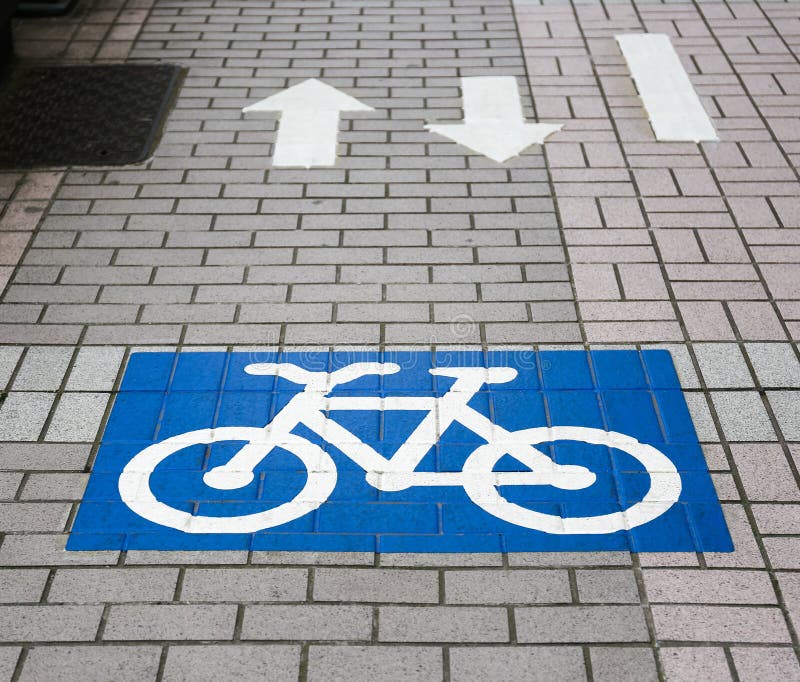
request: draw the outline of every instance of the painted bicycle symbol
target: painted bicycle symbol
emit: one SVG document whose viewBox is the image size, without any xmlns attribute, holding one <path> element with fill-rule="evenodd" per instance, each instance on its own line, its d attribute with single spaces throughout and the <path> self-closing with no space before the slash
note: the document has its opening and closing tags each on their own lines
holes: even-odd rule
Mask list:
<svg viewBox="0 0 800 682">
<path fill-rule="evenodd" d="M 511 382 L 517 375 L 517 370 L 509 367 L 461 367 L 429 369 L 430 374 L 456 379 L 447 392 L 440 397 L 391 396 L 385 397 L 329 396 L 335 387 L 366 376 L 393 374 L 401 370 L 395 363 L 355 363 L 332 372 L 313 372 L 289 363 L 248 364 L 244 369 L 250 375 L 273 375 L 304 386 L 264 427 L 235 426 L 196 430 L 167 438 L 140 451 L 126 465 L 117 483 L 122 500 L 132 511 L 149 521 L 188 533 L 248 533 L 285 524 L 317 509 L 329 498 L 338 480 L 335 461 L 319 445 L 291 432 L 302 424 L 339 450 L 365 471 L 366 482 L 380 491 L 400 491 L 415 486 L 461 486 L 474 504 L 505 522 L 551 534 L 608 534 L 646 524 L 666 512 L 680 497 L 682 481 L 673 462 L 659 450 L 626 434 L 581 426 L 536 427 L 513 431 L 504 429 L 467 404 L 484 385 Z M 301 461 L 308 474 L 304 485 L 294 499 L 258 513 L 227 517 L 194 515 L 156 499 L 149 479 L 157 467 L 172 454 L 195 445 L 205 445 L 225 441 L 246 442 L 226 463 L 208 470 L 203 477 L 204 484 L 219 490 L 236 490 L 251 483 L 255 468 L 275 449 L 287 450 Z M 504 498 L 500 489 L 506 486 L 550 486 L 566 490 L 580 490 L 593 485 L 597 476 L 584 466 L 559 464 L 534 446 L 555 441 L 574 441 L 621 450 L 638 460 L 649 476 L 649 488 L 642 499 L 623 510 L 593 516 L 565 517 L 529 509 Z M 428 413 L 392 457 L 387 458 L 327 415 L 335 410 L 362 411 L 412 410 Z M 438 437 L 453 423 L 461 424 L 486 441 L 468 455 L 460 472 L 432 472 L 416 470 Z M 510 455 L 524 467 L 525 471 L 493 471 L 497 463 Z"/>
</svg>

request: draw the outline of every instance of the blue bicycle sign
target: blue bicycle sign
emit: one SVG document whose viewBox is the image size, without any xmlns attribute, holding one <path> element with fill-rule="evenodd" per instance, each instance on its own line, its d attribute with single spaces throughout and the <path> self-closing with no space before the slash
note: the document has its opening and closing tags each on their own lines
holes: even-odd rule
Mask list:
<svg viewBox="0 0 800 682">
<path fill-rule="evenodd" d="M 142 548 L 355 549 L 377 551 L 508 551 L 544 549 L 600 549 L 724 551 L 732 546 L 668 353 L 661 351 L 486 352 L 418 353 L 136 354 L 131 358 L 68 548 Z"/>
</svg>

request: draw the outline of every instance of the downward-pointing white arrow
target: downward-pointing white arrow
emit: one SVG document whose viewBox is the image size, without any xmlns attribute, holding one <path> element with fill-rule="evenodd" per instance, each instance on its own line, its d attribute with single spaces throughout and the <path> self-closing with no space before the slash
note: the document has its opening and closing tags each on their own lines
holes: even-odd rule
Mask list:
<svg viewBox="0 0 800 682">
<path fill-rule="evenodd" d="M 336 150 L 340 111 L 374 111 L 368 106 L 317 79 L 310 79 L 244 108 L 244 114 L 282 111 L 273 156 L 273 167 L 296 167 L 333 166 L 336 161 Z"/>
<path fill-rule="evenodd" d="M 464 120 L 462 124 L 429 124 L 425 126 L 429 131 L 442 135 L 499 163 L 519 154 L 531 144 L 544 142 L 546 137 L 561 129 L 562 125 L 525 122 L 515 77 L 463 77 L 462 81 Z"/>
</svg>

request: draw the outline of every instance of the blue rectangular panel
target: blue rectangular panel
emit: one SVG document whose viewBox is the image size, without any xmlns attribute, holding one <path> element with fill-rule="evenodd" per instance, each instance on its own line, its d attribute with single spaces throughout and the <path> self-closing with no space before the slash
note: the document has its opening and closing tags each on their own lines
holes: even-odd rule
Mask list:
<svg viewBox="0 0 800 682">
<path fill-rule="evenodd" d="M 129 549 L 194 550 L 222 549 L 409 552 L 588 551 L 733 551 L 732 543 L 668 351 L 515 351 L 243 353 L 135 353 L 129 361 L 67 547 L 71 550 Z"/>
</svg>

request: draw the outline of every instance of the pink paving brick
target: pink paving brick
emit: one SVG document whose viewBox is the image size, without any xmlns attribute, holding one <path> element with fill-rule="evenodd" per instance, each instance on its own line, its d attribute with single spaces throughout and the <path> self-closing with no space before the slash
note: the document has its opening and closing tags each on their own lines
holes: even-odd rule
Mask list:
<svg viewBox="0 0 800 682">
<path fill-rule="evenodd" d="M 664 263 L 677 262 L 704 262 L 706 258 L 700 247 L 696 232 L 688 229 L 654 230 L 654 235 L 660 251 L 661 257 Z"/>
<path fill-rule="evenodd" d="M 780 221 L 782 227 L 800 227 L 800 199 L 795 195 L 790 197 L 771 197 L 770 201 Z"/>
<path fill-rule="evenodd" d="M 620 292 L 613 266 L 609 264 L 577 264 L 572 267 L 573 276 L 579 300 L 614 300 L 620 298 Z"/>
<path fill-rule="evenodd" d="M 626 299 L 642 300 L 656 300 L 669 298 L 661 268 L 658 264 L 621 263 L 618 267 L 623 289 Z"/>
<path fill-rule="evenodd" d="M 737 223 L 740 227 L 768 227 L 777 226 L 777 222 L 770 205 L 767 201 L 766 197 L 734 197 L 729 199 L 729 203 L 732 212 Z"/>
<path fill-rule="evenodd" d="M 601 227 L 602 223 L 598 209 L 594 199 L 590 198 L 559 198 L 558 207 L 561 217 L 562 222 L 565 227 Z"/>
<path fill-rule="evenodd" d="M 626 228 L 645 227 L 646 224 L 638 200 L 634 198 L 620 198 L 606 197 L 600 199 L 600 205 L 606 227 L 613 228 Z"/>
<path fill-rule="evenodd" d="M 716 301 L 690 302 L 686 301 L 679 304 L 679 308 L 690 339 L 698 341 L 725 340 L 735 340 L 735 335 L 722 304 Z"/>
<path fill-rule="evenodd" d="M 721 262 L 732 263 L 746 263 L 750 261 L 750 257 L 747 252 L 740 236 L 736 230 L 699 230 L 698 234 L 704 250 L 710 262 L 715 263 Z"/>
</svg>

